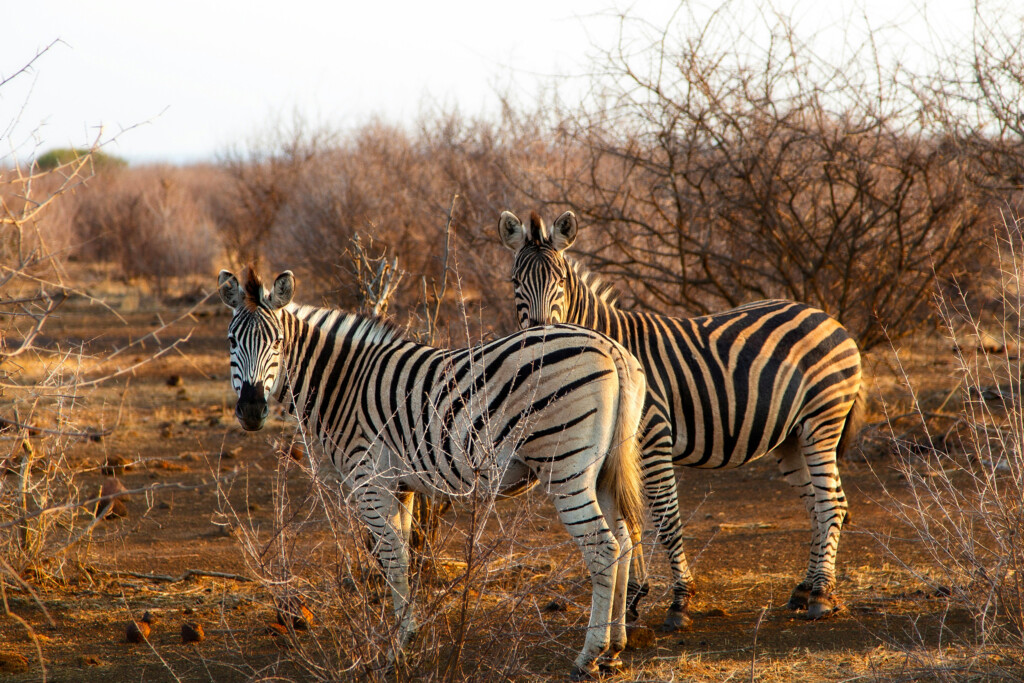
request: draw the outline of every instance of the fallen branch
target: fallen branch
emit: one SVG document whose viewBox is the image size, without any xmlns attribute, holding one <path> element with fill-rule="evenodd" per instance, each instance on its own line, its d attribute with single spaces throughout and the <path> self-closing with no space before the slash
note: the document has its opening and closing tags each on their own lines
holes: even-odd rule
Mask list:
<svg viewBox="0 0 1024 683">
<path fill-rule="evenodd" d="M 29 432 L 33 432 L 71 438 L 77 438 L 93 440 L 100 439 L 113 433 L 115 427 L 100 431 L 92 432 L 88 431 L 82 432 L 67 431 L 50 429 L 23 423 L 19 421 L 0 417 L 0 424 L 6 424 Z"/>
<path fill-rule="evenodd" d="M 228 579 L 243 582 L 250 582 L 254 580 L 250 577 L 231 573 L 207 570 L 195 569 L 188 569 L 182 575 L 177 577 L 170 575 L 114 570 L 115 571 L 101 570 L 95 570 L 99 573 L 115 576 L 125 576 L 163 582 L 174 583 L 178 583 L 193 577 L 207 577 Z"/>
</svg>

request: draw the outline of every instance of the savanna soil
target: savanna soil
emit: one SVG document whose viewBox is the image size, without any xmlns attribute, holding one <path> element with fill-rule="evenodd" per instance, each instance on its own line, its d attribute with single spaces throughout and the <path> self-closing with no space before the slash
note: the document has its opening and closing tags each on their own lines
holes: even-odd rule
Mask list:
<svg viewBox="0 0 1024 683">
<path fill-rule="evenodd" d="M 467 557 L 465 534 L 476 518 L 462 509 L 448 512 L 438 553 L 462 562 L 437 562 L 421 588 L 430 623 L 405 668 L 390 674 L 344 653 L 345 602 L 311 604 L 311 630 L 275 629 L 274 587 L 265 579 L 260 558 L 275 554 L 273 535 L 288 519 L 302 516 L 301 532 L 290 535 L 291 551 L 317 563 L 357 599 L 367 595 L 383 619 L 389 598 L 365 560 L 346 563 L 314 497 L 305 454 L 290 449 L 295 428 L 277 412 L 264 433 L 244 434 L 234 421 L 225 339 L 228 311 L 213 297 L 186 319 L 161 333 L 161 344 L 190 333 L 181 347 L 90 393 L 77 414 L 80 427 L 111 432 L 98 440 L 76 439 L 68 452 L 84 499 L 95 496 L 112 472 L 130 490 L 159 487 L 129 496 L 126 515 L 100 521 L 87 543 L 72 549 L 58 571 L 51 565 L 28 577 L 35 596 L 7 582 L 9 609 L 25 622 L 0 615 L 0 679 L 15 681 L 42 679 L 60 681 L 310 679 L 319 660 L 340 659 L 335 679 L 426 677 L 436 671 L 453 678 L 563 680 L 582 641 L 590 590 L 578 554 L 539 493 L 498 504 L 496 514 L 485 517 L 481 539 L 496 551 L 481 560 Z M 673 634 L 657 631 L 668 602 L 667 569 L 658 549 L 648 549 L 655 575 L 633 643 L 624 655 L 626 670 L 609 680 L 853 680 L 907 676 L 928 663 L 979 672 L 1003 666 L 999 655 L 983 656 L 970 649 L 971 621 L 913 575 L 931 575 L 927 552 L 908 537 L 887 510 L 888 495 L 907 499 L 906 484 L 880 447 L 870 445 L 866 452 L 841 463 L 851 513 L 838 554 L 838 590 L 845 607 L 830 619 L 812 624 L 783 607 L 805 566 L 810 529 L 802 507 L 767 458 L 735 471 L 686 471 L 680 479 L 682 504 L 692 512 L 686 527 L 688 555 L 699 584 L 691 629 Z M 46 329 L 46 344 L 83 347 L 98 358 L 188 309 L 195 301 L 165 302 L 124 289 L 101 292 L 122 319 L 81 299 L 70 301 Z M 948 345 L 938 340 L 909 362 L 933 381 L 937 397 L 952 380 Z M 154 619 L 148 643 L 126 643 L 126 623 L 148 611 Z M 202 624 L 206 640 L 183 645 L 179 629 L 185 621 Z M 158 346 L 153 341 L 124 355 L 124 366 L 145 359 Z M 887 392 L 893 380 L 885 360 L 870 366 Z M 466 561 L 479 569 L 465 582 Z M 388 623 L 364 623 L 376 633 Z M 363 553 L 357 541 L 344 552 Z"/>
</svg>

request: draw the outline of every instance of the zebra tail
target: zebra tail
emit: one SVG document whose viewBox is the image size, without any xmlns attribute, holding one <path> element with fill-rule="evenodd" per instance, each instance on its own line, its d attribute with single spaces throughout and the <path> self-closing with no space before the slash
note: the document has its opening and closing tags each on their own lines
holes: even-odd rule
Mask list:
<svg viewBox="0 0 1024 683">
<path fill-rule="evenodd" d="M 645 376 L 637 363 L 630 357 L 624 357 L 619 353 L 616 362 L 619 378 L 619 401 L 612 447 L 605 460 L 598 478 L 598 487 L 610 491 L 634 543 L 639 542 L 643 527 L 644 509 L 639 438 L 641 431 L 646 384 Z"/>
<path fill-rule="evenodd" d="M 864 405 L 866 400 L 865 391 L 865 387 L 861 385 L 845 421 L 836 449 L 836 457 L 837 461 L 842 460 L 849 445 L 855 438 L 858 434 L 862 426 L 864 409 Z"/>
</svg>

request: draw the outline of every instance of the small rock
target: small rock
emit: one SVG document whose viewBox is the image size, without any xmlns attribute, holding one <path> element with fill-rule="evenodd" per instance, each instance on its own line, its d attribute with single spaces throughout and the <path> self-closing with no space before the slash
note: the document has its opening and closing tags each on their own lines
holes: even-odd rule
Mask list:
<svg viewBox="0 0 1024 683">
<path fill-rule="evenodd" d="M 205 634 L 202 625 L 197 622 L 185 622 L 181 628 L 181 638 L 183 643 L 195 643 L 202 642 L 205 638 Z"/>
<path fill-rule="evenodd" d="M 127 495 L 114 495 L 122 493 L 127 490 L 116 477 L 112 476 L 106 479 L 101 487 L 100 496 L 94 516 L 108 519 L 126 517 L 128 512 L 127 507 Z"/>
<path fill-rule="evenodd" d="M 78 666 L 83 667 L 100 667 L 107 666 L 107 662 L 101 659 L 98 655 L 92 654 L 80 654 L 77 659 Z"/>
<path fill-rule="evenodd" d="M 708 618 L 719 618 L 728 616 L 728 613 L 724 610 L 720 608 L 712 608 L 702 613 L 702 616 Z"/>
<path fill-rule="evenodd" d="M 147 640 L 150 634 L 151 630 L 150 624 L 144 621 L 131 621 L 127 624 L 126 631 L 126 640 L 130 643 L 141 643 Z"/>
<path fill-rule="evenodd" d="M 279 623 L 269 623 L 268 626 L 268 633 L 273 636 L 278 637 L 287 636 L 288 632 L 285 626 Z"/>
<path fill-rule="evenodd" d="M 648 649 L 654 646 L 656 640 L 654 630 L 647 626 L 641 625 L 637 625 L 629 628 L 628 633 L 627 648 L 634 649 Z"/>
<path fill-rule="evenodd" d="M 29 671 L 29 664 L 27 658 L 17 653 L 4 652 L 0 652 L 0 673 L 10 674 L 25 673 Z"/>
<path fill-rule="evenodd" d="M 181 376 L 177 374 L 172 374 L 167 378 L 166 382 L 167 386 L 172 387 L 180 387 L 184 385 L 183 380 Z"/>
<path fill-rule="evenodd" d="M 295 630 L 308 630 L 313 623 L 313 616 L 311 611 L 299 600 L 292 600 L 287 602 L 283 608 L 277 611 L 277 624 L 287 627 L 286 617 L 290 617 L 292 626 Z"/>
<path fill-rule="evenodd" d="M 214 522 L 212 527 L 215 527 L 204 535 L 211 537 L 224 537 L 229 538 L 234 537 L 237 532 L 236 526 L 232 523 L 218 523 Z"/>
<path fill-rule="evenodd" d="M 288 456 L 295 462 L 301 462 L 305 455 L 305 450 L 303 444 L 292 444 L 289 450 Z"/>
<path fill-rule="evenodd" d="M 127 470 L 131 467 L 130 463 L 123 457 L 115 455 L 108 455 L 100 469 L 101 473 L 105 475 L 112 476 L 120 474 Z"/>
<path fill-rule="evenodd" d="M 163 510 L 172 510 L 172 504 L 165 500 L 161 501 L 157 504 L 157 508 Z"/>
<path fill-rule="evenodd" d="M 567 606 L 565 602 L 560 600 L 556 599 L 552 600 L 543 607 L 543 611 L 548 613 L 559 612 L 563 612 L 567 610 Z"/>
</svg>

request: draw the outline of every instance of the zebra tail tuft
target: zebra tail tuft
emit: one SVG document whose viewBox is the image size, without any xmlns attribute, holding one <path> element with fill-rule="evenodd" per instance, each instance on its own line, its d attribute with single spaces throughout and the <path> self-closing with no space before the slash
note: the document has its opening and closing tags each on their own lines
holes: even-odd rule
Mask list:
<svg viewBox="0 0 1024 683">
<path fill-rule="evenodd" d="M 644 399 L 646 395 L 646 379 L 637 362 L 630 357 L 617 354 L 616 364 L 619 376 L 619 402 L 611 451 L 606 458 L 598 479 L 598 487 L 610 490 L 616 502 L 621 517 L 624 521 L 634 542 L 639 542 L 642 531 L 645 510 L 642 486 L 640 437 L 643 417 Z"/>
</svg>

